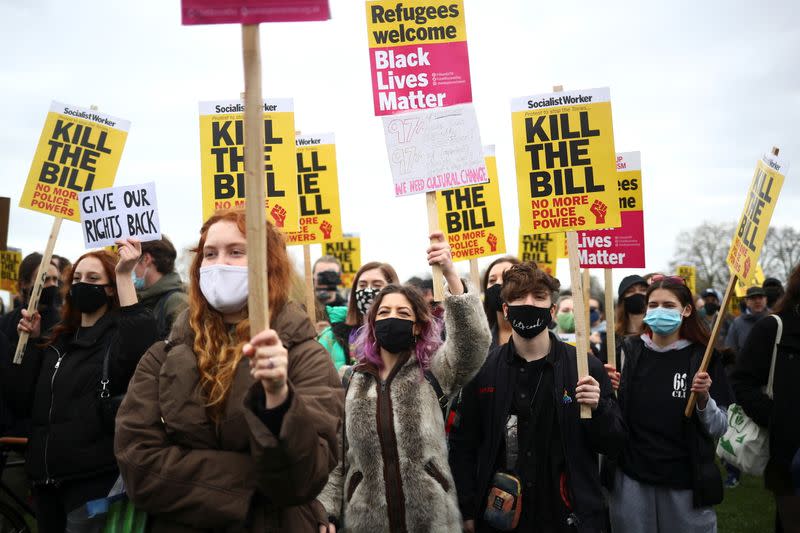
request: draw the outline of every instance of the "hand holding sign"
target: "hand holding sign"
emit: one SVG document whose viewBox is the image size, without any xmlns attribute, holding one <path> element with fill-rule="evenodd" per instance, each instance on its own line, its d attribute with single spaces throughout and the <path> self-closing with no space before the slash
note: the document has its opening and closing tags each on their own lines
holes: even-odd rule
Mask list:
<svg viewBox="0 0 800 533">
<path fill-rule="evenodd" d="M 130 274 L 141 257 L 141 244 L 137 239 L 131 238 L 117 241 L 119 260 L 115 268 L 116 274 Z"/>
<path fill-rule="evenodd" d="M 243 354 L 250 359 L 250 372 L 253 379 L 260 381 L 266 395 L 266 409 L 274 408 L 282 404 L 288 396 L 287 374 L 288 364 L 288 353 L 276 332 L 270 329 L 265 329 L 257 334 L 247 343 L 242 348 Z"/>
<path fill-rule="evenodd" d="M 17 327 L 17 331 L 20 333 L 25 333 L 35 339 L 40 337 L 41 333 L 41 315 L 36 311 L 30 313 L 26 308 L 21 310 L 22 317 Z"/>
<path fill-rule="evenodd" d="M 443 231 L 434 231 L 429 236 L 431 244 L 427 251 L 428 264 L 432 266 L 437 265 L 442 269 L 442 273 L 446 281 L 451 294 L 456 295 L 463 294 L 463 286 L 453 264 L 450 246 L 444 237 Z"/>
</svg>

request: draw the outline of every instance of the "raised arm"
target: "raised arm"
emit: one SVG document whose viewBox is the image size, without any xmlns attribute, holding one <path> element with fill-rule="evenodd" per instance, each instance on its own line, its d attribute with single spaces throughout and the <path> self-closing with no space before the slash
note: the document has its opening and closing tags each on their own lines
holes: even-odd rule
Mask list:
<svg viewBox="0 0 800 533">
<path fill-rule="evenodd" d="M 437 264 L 441 266 L 447 284 L 444 301 L 446 341 L 433 357 L 430 369 L 448 395 L 467 383 L 477 372 L 485 361 L 491 342 L 491 334 L 477 289 L 469 291 L 458 275 L 453 264 L 449 245 L 441 232 L 434 232 L 430 238 L 439 242 L 433 242 L 428 250 L 428 262 L 432 265 Z"/>
</svg>

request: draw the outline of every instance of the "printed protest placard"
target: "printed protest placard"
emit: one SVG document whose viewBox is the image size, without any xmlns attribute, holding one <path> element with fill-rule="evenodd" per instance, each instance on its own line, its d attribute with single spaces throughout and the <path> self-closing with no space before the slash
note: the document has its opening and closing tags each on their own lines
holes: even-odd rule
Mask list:
<svg viewBox="0 0 800 533">
<path fill-rule="evenodd" d="M 299 231 L 286 233 L 286 241 L 288 245 L 299 244 L 309 244 L 341 239 L 342 233 L 335 146 L 333 133 L 306 135 L 296 138 L 297 189 L 299 198 Z"/>
<path fill-rule="evenodd" d="M 471 103 L 442 109 L 437 109 L 391 116 L 383 119 L 386 144 L 395 188 L 396 197 L 488 182 L 488 175 L 486 169 L 475 110 Z"/>
<path fill-rule="evenodd" d="M 727 258 L 727 264 L 738 278 L 749 279 L 759 257 L 775 206 L 782 187 L 788 166 L 775 155 L 765 155 L 757 163 L 756 170 L 746 197 L 745 206 L 739 220 Z"/>
<path fill-rule="evenodd" d="M 453 261 L 459 261 L 505 253 L 506 250 L 498 178 L 494 145 L 484 147 L 485 163 L 489 179 L 487 183 L 437 191 L 437 204 L 439 224 L 451 247 Z"/>
<path fill-rule="evenodd" d="M 676 267 L 677 271 L 677 275 L 685 280 L 687 286 L 692 294 L 696 294 L 696 287 L 697 271 L 695 266 L 687 265 L 680 265 Z"/>
<path fill-rule="evenodd" d="M 15 294 L 18 289 L 18 277 L 19 267 L 22 260 L 22 254 L 20 249 L 9 248 L 9 249 L 0 251 L 0 290 L 5 290 Z"/>
<path fill-rule="evenodd" d="M 400 3 L 394 0 L 366 1 L 366 11 L 375 116 L 407 111 L 454 105 L 472 101 L 463 0 L 406 0 Z"/>
<path fill-rule="evenodd" d="M 519 240 L 518 257 L 524 262 L 532 261 L 536 263 L 539 269 L 543 270 L 551 276 L 556 277 L 557 265 L 557 258 L 567 256 L 563 251 L 565 240 L 562 233 L 545 233 L 529 235 L 519 234 Z"/>
<path fill-rule="evenodd" d="M 235 23 L 248 24 L 255 24 L 266 22 L 318 21 L 330 19 L 328 0 L 181 0 L 182 25 Z"/>
<path fill-rule="evenodd" d="M 580 264 L 581 268 L 645 268 L 645 253 L 641 164 L 639 152 L 617 153 L 616 159 L 618 200 L 621 220 L 621 226 L 617 228 L 578 232 Z"/>
<path fill-rule="evenodd" d="M 751 273 L 750 278 L 744 279 L 737 276 L 737 280 L 735 290 L 735 296 L 741 298 L 745 298 L 747 289 L 751 287 L 762 287 L 765 280 L 765 275 L 760 263 L 757 262 L 755 269 L 751 269 Z"/>
<path fill-rule="evenodd" d="M 559 92 L 512 99 L 512 125 L 514 142 L 520 215 L 520 232 L 526 234 L 587 230 L 617 227 L 621 225 L 617 189 L 617 180 L 610 97 L 609 88 Z"/>
<path fill-rule="evenodd" d="M 126 186 L 79 193 L 80 219 L 86 248 L 96 248 L 113 245 L 117 239 L 135 238 L 143 242 L 161 239 L 155 184 L 151 182 L 146 184 Z"/>
<path fill-rule="evenodd" d="M 200 102 L 200 132 L 203 220 L 209 217 L 217 210 L 245 206 L 244 139 L 244 106 L 240 100 Z M 264 167 L 266 183 L 266 205 L 267 219 L 284 232 L 299 231 L 299 206 L 297 190 L 295 135 L 293 103 L 292 99 L 269 99 L 264 101 Z"/>
<path fill-rule="evenodd" d="M 79 222 L 78 192 L 112 187 L 130 125 L 128 121 L 95 111 L 52 101 L 20 201 L 20 207 Z"/>
<path fill-rule="evenodd" d="M 345 234 L 340 240 L 323 242 L 323 255 L 330 255 L 337 258 L 340 262 L 342 266 L 342 272 L 341 277 L 343 286 L 350 287 L 354 280 L 355 275 L 361 266 L 361 251 L 360 236 L 353 234 Z"/>
</svg>

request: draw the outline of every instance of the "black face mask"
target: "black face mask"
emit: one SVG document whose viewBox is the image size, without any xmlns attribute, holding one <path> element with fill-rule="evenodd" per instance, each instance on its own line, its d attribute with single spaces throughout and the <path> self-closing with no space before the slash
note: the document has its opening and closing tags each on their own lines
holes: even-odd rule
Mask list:
<svg viewBox="0 0 800 533">
<path fill-rule="evenodd" d="M 405 352 L 411 349 L 414 345 L 416 341 L 413 331 L 414 321 L 391 317 L 375 321 L 374 329 L 375 337 L 379 346 L 394 354 Z"/>
<path fill-rule="evenodd" d="M 510 323 L 514 331 L 522 337 L 528 339 L 533 338 L 546 329 L 552 319 L 550 307 L 539 307 L 531 305 L 509 305 L 506 318 Z"/>
<path fill-rule="evenodd" d="M 42 289 L 39 301 L 39 305 L 45 307 L 52 306 L 56 306 L 60 304 L 60 298 L 59 287 L 55 286 L 49 286 Z"/>
<path fill-rule="evenodd" d="M 502 312 L 502 302 L 500 294 L 502 288 L 502 284 L 496 284 L 491 286 L 485 290 L 485 300 L 487 305 L 487 309 L 498 312 Z"/>
<path fill-rule="evenodd" d="M 636 293 L 624 298 L 623 302 L 625 313 L 636 315 L 644 314 L 646 309 L 646 296 L 640 293 Z"/>
<path fill-rule="evenodd" d="M 715 314 L 720 308 L 719 304 L 709 302 L 704 304 L 704 308 L 707 316 L 711 316 Z"/>
<path fill-rule="evenodd" d="M 79 282 L 71 284 L 70 291 L 70 295 L 73 305 L 83 313 L 91 313 L 97 310 L 110 300 L 105 290 L 106 285 Z"/>
</svg>

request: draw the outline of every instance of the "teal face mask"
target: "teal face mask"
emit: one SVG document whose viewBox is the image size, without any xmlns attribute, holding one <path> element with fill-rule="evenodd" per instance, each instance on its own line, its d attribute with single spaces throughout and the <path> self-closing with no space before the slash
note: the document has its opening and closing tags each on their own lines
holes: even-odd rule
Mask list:
<svg viewBox="0 0 800 533">
<path fill-rule="evenodd" d="M 147 267 L 144 274 L 141 278 L 135 273 L 135 269 L 131 271 L 131 275 L 133 283 L 135 290 L 140 291 L 145 289 L 145 278 L 147 271 Z"/>
<path fill-rule="evenodd" d="M 655 333 L 664 336 L 670 335 L 679 329 L 682 323 L 683 317 L 679 311 L 675 309 L 668 309 L 661 307 L 656 307 L 648 310 L 643 320 L 651 329 Z"/>
</svg>

